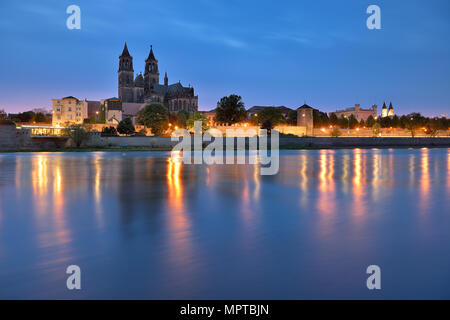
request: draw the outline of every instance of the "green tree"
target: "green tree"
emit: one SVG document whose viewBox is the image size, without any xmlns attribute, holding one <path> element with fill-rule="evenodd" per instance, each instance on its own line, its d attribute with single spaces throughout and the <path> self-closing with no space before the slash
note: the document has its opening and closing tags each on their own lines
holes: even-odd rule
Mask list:
<svg viewBox="0 0 450 320">
<path fill-rule="evenodd" d="M 189 119 L 190 115 L 188 111 L 184 110 L 180 110 L 177 114 L 176 119 L 177 126 L 181 128 L 186 128 L 187 124 L 187 120 Z"/>
<path fill-rule="evenodd" d="M 34 115 L 34 121 L 40 123 L 47 122 L 47 118 L 44 113 L 40 112 L 39 112 Z"/>
<path fill-rule="evenodd" d="M 215 122 L 219 123 L 223 123 L 234 124 L 242 121 L 247 118 L 247 113 L 244 103 L 240 95 L 231 94 L 230 96 L 221 98 L 215 110 L 216 115 L 215 116 Z"/>
<path fill-rule="evenodd" d="M 254 124 L 263 126 L 265 124 L 266 126 L 270 126 L 270 129 L 273 129 L 273 127 L 279 124 L 285 123 L 286 121 L 280 109 L 279 108 L 271 107 L 266 107 L 256 115 L 252 115 L 251 122 Z M 269 128 L 265 128 L 263 129 L 267 129 Z"/>
<path fill-rule="evenodd" d="M 334 126 L 338 125 L 339 120 L 336 114 L 335 113 L 331 113 L 329 119 L 329 121 L 330 125 Z"/>
<path fill-rule="evenodd" d="M 367 118 L 366 122 L 366 126 L 370 128 L 371 126 L 372 128 L 375 123 L 376 122 L 373 116 L 371 115 Z"/>
<path fill-rule="evenodd" d="M 117 129 L 118 133 L 128 135 L 134 134 L 135 132 L 135 128 L 130 118 L 127 117 L 120 121 L 117 127 Z"/>
<path fill-rule="evenodd" d="M 289 111 L 287 119 L 287 123 L 291 125 L 297 125 L 297 112 L 296 110 L 293 110 Z"/>
<path fill-rule="evenodd" d="M 117 132 L 116 128 L 112 126 L 108 126 L 110 127 L 105 127 L 102 129 L 101 136 L 116 136 L 118 135 Z"/>
<path fill-rule="evenodd" d="M 137 122 L 151 129 L 152 133 L 157 136 L 163 135 L 167 130 L 169 126 L 169 114 L 168 110 L 165 106 L 160 103 L 151 103 L 146 105 L 143 109 L 138 112 L 137 117 Z"/>
<path fill-rule="evenodd" d="M 202 123 L 202 130 L 203 132 L 209 129 L 208 125 L 209 121 L 207 117 L 201 112 L 197 112 L 199 111 L 192 113 L 189 117 L 189 118 L 186 122 L 186 127 L 189 128 L 193 128 L 194 126 L 194 122 L 197 121 L 201 121 Z"/>
<path fill-rule="evenodd" d="M 330 120 L 327 113 L 318 111 L 320 110 L 314 109 L 313 109 L 313 123 L 315 128 L 329 127 L 328 126 L 330 125 Z"/>
<path fill-rule="evenodd" d="M 358 121 L 357 120 L 353 114 L 351 114 L 348 118 L 348 128 L 353 129 L 358 125 Z"/>
<path fill-rule="evenodd" d="M 365 126 L 365 122 L 364 119 L 361 119 L 359 123 L 360 128 L 361 127 L 364 127 Z"/>
<path fill-rule="evenodd" d="M 372 127 L 372 132 L 374 136 L 379 136 L 381 126 L 380 125 L 378 122 L 375 122 Z"/>
<path fill-rule="evenodd" d="M 65 133 L 66 137 L 67 135 L 71 141 L 75 144 L 77 148 L 80 147 L 83 142 L 88 140 L 90 136 L 89 137 L 89 132 L 87 131 L 83 125 L 77 124 L 72 124 L 64 129 Z"/>
<path fill-rule="evenodd" d="M 339 129 L 335 127 L 335 128 L 332 129 L 331 133 L 330 133 L 332 137 L 338 137 L 342 134 L 340 130 Z"/>
</svg>

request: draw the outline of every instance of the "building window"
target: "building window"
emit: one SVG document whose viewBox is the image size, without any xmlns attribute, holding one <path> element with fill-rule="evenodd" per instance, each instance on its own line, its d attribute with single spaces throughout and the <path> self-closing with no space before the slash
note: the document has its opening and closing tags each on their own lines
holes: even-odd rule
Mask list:
<svg viewBox="0 0 450 320">
<path fill-rule="evenodd" d="M 68 107 L 68 111 L 71 112 L 72 110 L 72 108 L 70 107 Z"/>
</svg>

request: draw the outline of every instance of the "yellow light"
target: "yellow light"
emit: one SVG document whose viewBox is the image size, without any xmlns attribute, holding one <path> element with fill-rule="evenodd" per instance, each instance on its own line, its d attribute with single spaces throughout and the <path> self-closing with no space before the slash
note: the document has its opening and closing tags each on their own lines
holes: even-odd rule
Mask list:
<svg viewBox="0 0 450 320">
<path fill-rule="evenodd" d="M 322 128 L 321 130 L 322 132 L 326 132 L 325 128 Z"/>
<path fill-rule="evenodd" d="M 356 131 L 359 131 L 359 128 L 356 128 Z"/>
<path fill-rule="evenodd" d="M 175 130 L 179 129 L 178 128 L 178 126 L 175 126 Z"/>
</svg>

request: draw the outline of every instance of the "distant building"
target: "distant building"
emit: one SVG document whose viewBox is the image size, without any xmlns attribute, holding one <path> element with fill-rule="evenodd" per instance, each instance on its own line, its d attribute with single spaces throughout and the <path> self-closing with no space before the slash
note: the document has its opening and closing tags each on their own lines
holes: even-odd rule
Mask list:
<svg viewBox="0 0 450 320">
<path fill-rule="evenodd" d="M 214 109 L 210 111 L 200 111 L 209 121 L 208 120 L 208 125 L 211 126 L 216 126 L 215 119 L 216 114 Z"/>
<path fill-rule="evenodd" d="M 153 52 L 152 46 L 150 46 L 150 51 L 148 57 L 145 61 L 145 68 L 144 75 L 138 74 L 134 80 L 133 58 L 130 54 L 125 42 L 123 51 L 119 58 L 118 83 L 118 91 L 119 99 L 125 103 L 145 103 L 158 102 L 163 104 L 167 107 L 169 111 L 177 111 L 184 110 L 193 112 L 198 110 L 198 96 L 194 94 L 194 87 L 183 87 L 180 82 L 169 85 L 168 80 L 167 71 L 165 74 L 164 83 L 160 85 L 158 62 Z"/>
<path fill-rule="evenodd" d="M 109 98 L 104 101 L 105 111 L 105 122 L 111 124 L 118 124 L 122 119 L 123 112 L 122 107 L 122 102 L 120 99 L 116 98 Z"/>
<path fill-rule="evenodd" d="M 73 96 L 69 96 L 61 99 L 52 99 L 52 126 L 63 126 L 67 124 L 83 124 L 84 119 L 88 117 L 88 105 L 87 101 L 81 101 Z"/>
<path fill-rule="evenodd" d="M 387 117 L 393 117 L 394 115 L 394 109 L 392 105 L 392 102 L 390 102 L 389 108 L 387 108 L 385 103 L 383 103 L 382 112 L 381 116 L 382 118 Z"/>
<path fill-rule="evenodd" d="M 355 106 L 351 108 L 349 108 L 342 110 L 338 110 L 334 112 L 330 112 L 330 115 L 334 114 L 339 118 L 343 116 L 345 117 L 349 117 L 352 115 L 359 121 L 363 120 L 365 121 L 371 116 L 374 118 L 378 117 L 377 116 L 377 105 L 373 105 L 372 107 L 368 109 L 364 109 L 360 107 L 360 104 L 355 104 Z"/>
</svg>

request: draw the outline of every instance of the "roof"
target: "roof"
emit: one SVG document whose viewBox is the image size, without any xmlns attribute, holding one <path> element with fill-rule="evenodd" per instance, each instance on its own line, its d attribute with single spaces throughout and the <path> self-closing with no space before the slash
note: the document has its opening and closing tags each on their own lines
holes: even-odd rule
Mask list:
<svg viewBox="0 0 450 320">
<path fill-rule="evenodd" d="M 124 48 L 122 53 L 120 57 L 131 57 L 128 50 L 126 42 L 125 43 Z"/>
<path fill-rule="evenodd" d="M 74 99 L 78 101 L 79 101 L 79 99 L 75 97 L 71 96 L 68 96 L 63 98 L 60 100 L 69 99 Z"/>
<path fill-rule="evenodd" d="M 153 52 L 152 48 L 152 44 L 150 47 L 150 52 L 148 58 L 145 60 L 156 60 L 156 59 Z"/>
<path fill-rule="evenodd" d="M 306 104 L 303 105 L 298 108 L 298 109 L 302 108 L 303 109 L 314 109 L 312 107 Z"/>
<path fill-rule="evenodd" d="M 189 87 L 186 87 L 182 86 L 180 82 L 178 82 L 167 86 L 163 85 L 157 84 L 154 85 L 153 90 L 155 93 L 162 94 L 167 94 L 167 93 L 171 94 L 184 93 L 188 93 L 193 92 L 193 88 Z"/>
<path fill-rule="evenodd" d="M 136 76 L 135 81 L 135 86 L 138 87 L 144 87 L 144 79 L 142 75 L 143 74 L 140 74 Z"/>
</svg>

